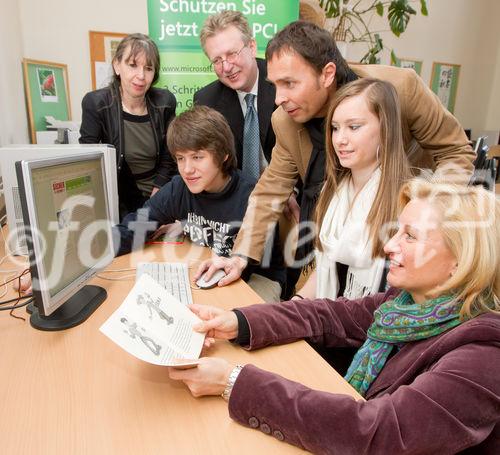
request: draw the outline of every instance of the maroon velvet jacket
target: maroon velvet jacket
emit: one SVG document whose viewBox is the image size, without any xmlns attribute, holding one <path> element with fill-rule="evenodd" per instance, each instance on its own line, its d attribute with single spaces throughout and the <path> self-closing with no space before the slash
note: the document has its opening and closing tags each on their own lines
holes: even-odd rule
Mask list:
<svg viewBox="0 0 500 455">
<path fill-rule="evenodd" d="M 443 454 L 465 453 L 500 454 L 500 316 L 488 312 L 435 337 L 407 344 L 387 361 L 383 369 L 366 394 L 367 402 L 358 402 L 348 396 L 317 391 L 250 365 L 244 366 L 234 386 L 229 403 L 230 416 L 241 423 L 318 454 Z M 394 289 L 384 293 L 353 301 L 320 299 L 312 301 L 293 301 L 280 304 L 256 305 L 239 309 L 247 319 L 251 332 L 250 349 L 292 342 L 298 339 L 307 338 L 327 346 L 359 346 L 364 342 L 376 308 L 395 293 Z"/>
</svg>

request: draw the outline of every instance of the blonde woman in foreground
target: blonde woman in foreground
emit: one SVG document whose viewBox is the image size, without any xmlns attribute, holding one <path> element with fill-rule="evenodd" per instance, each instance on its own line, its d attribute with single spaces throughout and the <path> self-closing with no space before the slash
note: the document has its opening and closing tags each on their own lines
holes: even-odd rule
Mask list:
<svg viewBox="0 0 500 455">
<path fill-rule="evenodd" d="M 223 394 L 229 402 L 229 415 L 240 423 L 257 429 L 266 424 L 273 436 L 316 453 L 435 454 L 473 453 L 500 454 L 500 203 L 493 194 L 481 188 L 434 184 L 415 179 L 403 186 L 400 198 L 402 208 L 397 232 L 384 248 L 391 262 L 388 275 L 389 291 L 355 300 L 339 299 L 295 300 L 279 304 L 260 304 L 228 311 L 195 304 L 192 310 L 205 320 L 195 329 L 207 333 L 206 345 L 210 345 L 214 338 L 232 340 L 250 350 L 306 338 L 329 347 L 354 346 L 359 348 L 345 378 L 367 401 L 356 401 L 349 396 L 312 390 L 307 387 L 251 365 L 235 366 L 223 359 L 204 357 L 197 368 L 189 370 L 168 370 L 171 378 L 184 381 L 194 396 Z"/>
</svg>

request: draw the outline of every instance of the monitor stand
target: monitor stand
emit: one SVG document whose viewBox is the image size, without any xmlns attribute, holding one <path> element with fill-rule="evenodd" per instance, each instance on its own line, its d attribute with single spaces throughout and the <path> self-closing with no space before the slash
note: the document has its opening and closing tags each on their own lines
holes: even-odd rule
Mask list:
<svg viewBox="0 0 500 455">
<path fill-rule="evenodd" d="M 67 329 L 83 323 L 100 305 L 107 298 L 107 293 L 105 289 L 99 286 L 91 285 L 86 285 L 65 302 L 55 311 L 49 316 L 41 316 L 36 306 L 28 306 L 27 311 L 31 313 L 30 322 L 31 326 L 37 329 L 47 331 L 55 331 Z"/>
</svg>

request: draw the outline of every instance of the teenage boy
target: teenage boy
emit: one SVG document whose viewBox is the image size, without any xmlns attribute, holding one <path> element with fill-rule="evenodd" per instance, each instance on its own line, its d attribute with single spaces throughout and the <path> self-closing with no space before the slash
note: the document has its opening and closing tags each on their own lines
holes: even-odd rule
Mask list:
<svg viewBox="0 0 500 455">
<path fill-rule="evenodd" d="M 184 232 L 193 243 L 211 248 L 219 256 L 228 257 L 232 251 L 233 245 L 247 207 L 249 197 L 254 185 L 237 170 L 233 136 L 229 126 L 221 114 L 207 106 L 195 106 L 194 108 L 181 114 L 172 121 L 167 131 L 167 145 L 178 166 L 179 174 L 152 196 L 140 211 L 127 215 L 119 226 L 120 240 L 118 255 L 127 253 L 143 245 L 147 232 L 153 233 L 157 226 L 171 223 L 181 219 Z M 282 255 L 278 243 L 278 236 L 274 236 L 275 241 L 268 267 L 251 266 L 242 277 L 265 301 L 278 301 L 285 278 Z"/>
</svg>

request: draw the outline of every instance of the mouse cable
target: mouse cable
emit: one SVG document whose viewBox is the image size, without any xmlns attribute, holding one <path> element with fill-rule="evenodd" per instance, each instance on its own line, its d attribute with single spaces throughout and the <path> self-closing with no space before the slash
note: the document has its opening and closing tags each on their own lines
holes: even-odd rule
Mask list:
<svg viewBox="0 0 500 455">
<path fill-rule="evenodd" d="M 0 301 L 0 305 L 4 305 L 15 301 L 23 300 L 27 298 L 32 298 L 33 296 L 33 294 L 28 294 L 23 296 L 9 299 L 8 300 Z M 4 308 L 0 308 L 0 310 L 2 309 L 6 309 Z"/>
<path fill-rule="evenodd" d="M 14 310 L 26 306 L 35 300 L 34 299 L 32 296 L 29 300 L 20 304 L 7 307 L 0 307 L 0 311 Z M 21 299 L 22 299 L 26 297 L 21 297 Z M 18 300 L 17 298 L 16 300 Z"/>
</svg>

